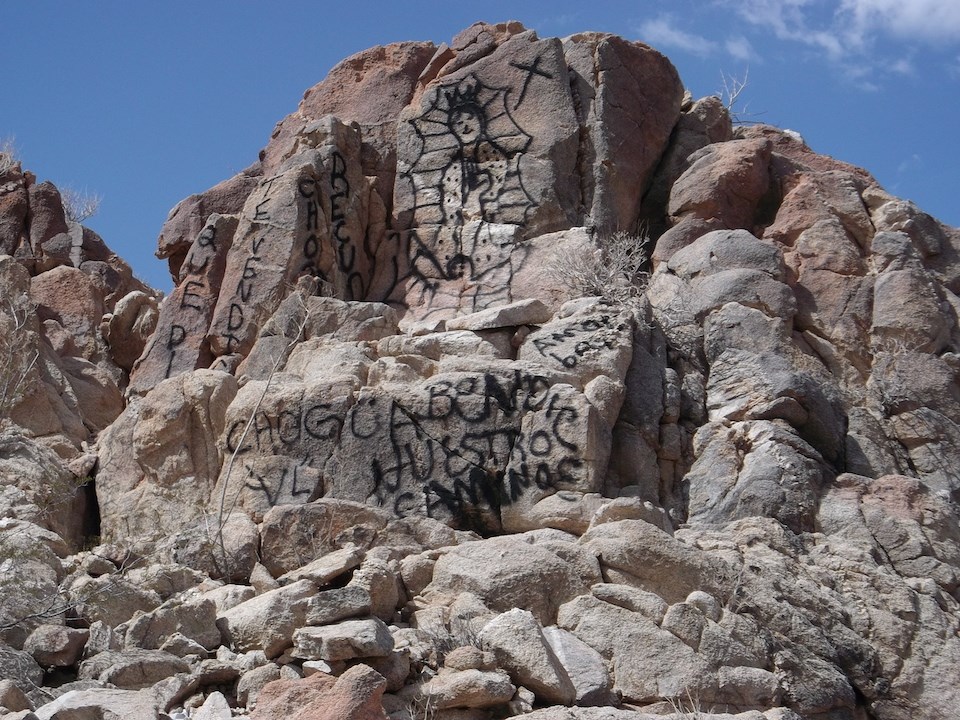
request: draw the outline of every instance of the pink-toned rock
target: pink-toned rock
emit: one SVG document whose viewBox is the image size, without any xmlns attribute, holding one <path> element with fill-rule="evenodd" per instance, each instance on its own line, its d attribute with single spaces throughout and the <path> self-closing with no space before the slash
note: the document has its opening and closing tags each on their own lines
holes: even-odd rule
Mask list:
<svg viewBox="0 0 960 720">
<path fill-rule="evenodd" d="M 294 631 L 292 657 L 310 660 L 323 660 L 329 663 L 344 660 L 372 657 L 386 657 L 393 649 L 393 639 L 387 626 L 378 617 L 359 620 L 348 620 L 320 627 L 304 627 Z"/>
<path fill-rule="evenodd" d="M 260 181 L 262 173 L 258 163 L 229 179 L 223 181 L 203 193 L 192 195 L 178 203 L 170 212 L 161 230 L 158 240 L 157 257 L 161 259 L 168 258 L 171 276 L 176 281 L 180 278 L 181 266 L 195 240 L 206 224 L 211 214 L 234 214 L 240 212 L 248 196 L 257 186 Z"/>
<path fill-rule="evenodd" d="M 35 185 L 31 185 L 29 189 L 30 215 L 30 242 L 37 257 L 42 253 L 41 248 L 48 240 L 61 233 L 68 233 L 68 228 L 62 200 L 59 191 L 52 183 L 46 181 Z"/>
<path fill-rule="evenodd" d="M 0 176 L 0 254 L 14 255 L 20 247 L 29 241 L 27 225 L 26 221 L 29 210 L 29 197 L 26 179 L 19 164 L 15 164 Z"/>
<path fill-rule="evenodd" d="M 571 84 L 582 129 L 581 153 L 591 169 L 580 167 L 585 209 L 594 226 L 608 232 L 636 226 L 642 198 L 647 189 L 680 114 L 683 87 L 675 68 L 665 56 L 641 43 L 631 43 L 613 35 L 597 33 L 581 33 L 564 39 L 564 52 L 570 71 Z"/>
<path fill-rule="evenodd" d="M 600 557 L 605 579 L 655 592 L 668 601 L 683 601 L 692 590 L 702 589 L 718 595 L 718 581 L 729 569 L 724 562 L 679 541 L 659 528 L 642 520 L 625 520 L 598 525 L 592 528 L 580 539 L 579 545 Z"/>
<path fill-rule="evenodd" d="M 690 167 L 677 181 L 671 190 L 668 208 L 669 215 L 677 217 L 692 215 L 705 219 L 718 218 L 730 229 L 742 228 L 752 230 L 756 222 L 759 204 L 770 187 L 771 180 L 769 167 L 771 154 L 770 143 L 764 140 L 736 140 L 705 147 L 689 158 Z"/>
<path fill-rule="evenodd" d="M 268 569 L 277 576 L 303 566 L 311 561 L 351 542 L 364 549 L 381 545 L 422 549 L 410 525 L 386 510 L 361 503 L 331 498 L 324 498 L 302 505 L 277 505 L 267 512 L 261 525 L 261 554 Z"/>
<path fill-rule="evenodd" d="M 883 550 L 884 556 L 901 575 L 908 577 L 929 577 L 948 592 L 954 592 L 960 583 L 960 534 L 953 519 L 957 513 L 922 482 L 905 476 L 889 475 L 875 480 L 844 473 L 837 478 L 836 486 L 828 490 L 827 505 L 821 503 L 818 519 L 831 534 L 860 539 Z"/>
<path fill-rule="evenodd" d="M 161 381 L 178 374 L 209 366 L 212 359 L 207 336 L 223 278 L 227 254 L 231 247 L 238 220 L 235 216 L 212 214 L 193 242 L 180 267 L 179 283 L 161 307 L 156 329 L 131 374 L 130 387 L 132 393 L 145 393 Z"/>
<path fill-rule="evenodd" d="M 398 176 L 393 198 L 398 228 L 417 228 L 410 242 L 407 304 L 414 307 L 421 301 L 468 311 L 482 309 L 504 299 L 504 286 L 524 257 L 518 230 L 523 226 L 531 236 L 576 224 L 578 190 L 574 181 L 579 128 L 573 106 L 561 44 L 556 40 L 539 40 L 531 32 L 520 32 L 497 44 L 496 34 L 479 27 L 473 40 L 428 83 L 421 97 L 402 113 L 398 133 Z"/>
<path fill-rule="evenodd" d="M 81 420 L 91 433 L 95 434 L 106 428 L 120 415 L 124 407 L 123 398 L 114 377 L 103 367 L 81 358 L 68 356 L 61 359 L 63 373 L 75 397 Z"/>
<path fill-rule="evenodd" d="M 877 185 L 876 181 L 868 171 L 826 155 L 815 153 L 797 134 L 769 125 L 758 123 L 736 128 L 736 138 L 746 140 L 762 140 L 770 142 L 772 151 L 792 161 L 792 165 L 806 168 L 814 172 L 823 172 L 838 171 L 855 176 L 865 187 Z"/>
<path fill-rule="evenodd" d="M 134 291 L 123 297 L 116 305 L 106 324 L 103 335 L 110 348 L 110 358 L 120 367 L 129 371 L 143 351 L 148 341 L 156 328 L 159 315 L 157 300 L 144 292 Z"/>
<path fill-rule="evenodd" d="M 308 599 L 317 593 L 317 585 L 308 580 L 301 580 L 290 585 L 266 592 L 229 609 L 217 616 L 217 624 L 225 641 L 237 652 L 246 652 L 252 650 L 262 650 L 268 658 L 276 657 L 292 645 L 294 632 L 305 624 Z"/>
<path fill-rule="evenodd" d="M 141 718 L 145 720 L 154 720 L 160 717 L 160 704 L 152 692 L 110 688 L 92 688 L 68 691 L 37 709 L 36 716 L 40 720 L 60 720 L 64 718 L 75 718 L 85 720 L 89 718 Z"/>
<path fill-rule="evenodd" d="M 349 669 L 336 679 L 323 673 L 317 673 L 300 680 L 280 680 L 267 684 L 259 694 L 256 707 L 251 715 L 251 720 L 272 720 L 279 716 L 295 720 L 387 720 L 381 702 L 387 681 L 374 670 L 362 664 Z"/>
<path fill-rule="evenodd" d="M 152 611 L 134 616 L 127 624 L 125 644 L 128 648 L 160 649 L 168 639 L 176 635 L 192 640 L 207 650 L 215 649 L 221 643 L 221 634 L 216 625 L 217 613 L 216 605 L 210 599 L 182 602 L 172 599 Z"/>
<path fill-rule="evenodd" d="M 873 321 L 871 333 L 881 347 L 884 342 L 895 344 L 902 343 L 906 348 L 938 353 L 946 342 L 953 321 L 945 313 L 945 304 L 937 284 L 929 274 L 922 270 L 906 269 L 886 271 L 880 274 L 873 285 Z"/>
<path fill-rule="evenodd" d="M 451 708 L 489 708 L 504 704 L 513 696 L 517 689 L 510 681 L 509 675 L 501 670 L 483 671 L 475 669 L 453 671 L 445 669 L 421 687 L 419 691 L 427 700 L 429 705 L 440 710 Z"/>
<path fill-rule="evenodd" d="M 371 275 L 370 260 L 376 249 L 366 244 L 370 191 L 359 166 L 360 140 L 358 133 L 331 116 L 312 124 L 304 135 L 302 152 L 284 166 L 284 171 L 263 181 L 248 199 L 227 258 L 223 284 L 209 332 L 210 346 L 215 356 L 250 350 L 261 328 L 288 293 L 288 287 L 303 275 L 314 275 L 324 280 L 337 295 L 346 299 L 364 299 Z"/>
<path fill-rule="evenodd" d="M 801 170 L 786 174 L 780 180 L 783 197 L 774 222 L 766 228 L 764 235 L 789 246 L 793 245 L 799 235 L 819 222 L 833 220 L 838 221 L 848 235 L 848 242 L 865 246 L 873 232 L 873 225 L 861 198 L 865 186 L 862 179 L 854 174 L 837 170 L 814 172 Z"/>
<path fill-rule="evenodd" d="M 147 688 L 157 682 L 175 674 L 189 671 L 189 666 L 184 660 L 173 655 L 159 650 L 128 649 L 121 651 L 109 651 L 98 654 L 82 662 L 78 671 L 78 677 L 82 680 L 98 680 L 123 689 L 136 690 Z"/>
<path fill-rule="evenodd" d="M 33 703 L 29 699 L 13 680 L 9 679 L 2 679 L 0 682 L 0 708 L 4 708 L 13 713 L 21 711 L 34 709 Z"/>
<path fill-rule="evenodd" d="M 700 237 L 710 232 L 725 229 L 724 223 L 716 218 L 701 218 L 695 215 L 686 215 L 659 237 L 651 257 L 652 264 L 654 269 L 663 262 L 667 261 L 678 251 L 694 242 Z"/>
<path fill-rule="evenodd" d="M 99 334 L 100 323 L 106 310 L 102 293 L 91 276 L 76 268 L 61 266 L 31 278 L 30 295 L 37 304 L 37 313 L 42 320 L 54 319 L 70 334 L 77 356 L 96 362 L 104 355 L 105 345 Z"/>
<path fill-rule="evenodd" d="M 498 667 L 508 671 L 516 685 L 525 687 L 534 692 L 541 704 L 572 705 L 576 697 L 576 690 L 567 672 L 545 638 L 541 627 L 529 612 L 519 609 L 514 609 L 500 615 L 485 625 L 479 635 L 484 647 L 492 651 L 497 659 Z"/>
<path fill-rule="evenodd" d="M 688 156 L 710 144 L 729 141 L 734 136 L 730 115 L 720 98 L 713 96 L 708 96 L 688 104 L 685 97 L 683 108 L 672 134 L 671 140 L 654 176 L 651 186 L 643 200 L 643 204 L 651 214 L 662 213 L 666 207 L 671 187 L 689 166 Z"/>
<path fill-rule="evenodd" d="M 391 203 L 396 164 L 396 121 L 401 111 L 413 97 L 417 81 L 436 49 L 431 42 L 403 42 L 365 50 L 342 61 L 331 70 L 326 79 L 307 91 L 297 111 L 288 116 L 277 125 L 269 143 L 260 156 L 268 174 L 274 172 L 285 159 L 291 156 L 298 136 L 308 124 L 328 114 L 335 115 L 346 123 L 358 122 L 363 142 L 361 160 L 364 174 L 376 176 L 378 191 L 385 205 Z"/>
<path fill-rule="evenodd" d="M 433 593 L 442 596 L 469 592 L 482 599 L 491 610 L 504 612 L 516 607 L 528 609 L 540 624 L 546 626 L 554 622 L 559 605 L 582 592 L 599 579 L 599 570 L 594 559 L 586 555 L 575 545 L 565 544 L 555 548 L 527 541 L 523 535 L 490 539 L 456 546 L 437 560 L 432 581 L 423 592 L 426 598 Z"/>
<path fill-rule="evenodd" d="M 168 540 L 172 532 L 188 526 L 201 514 L 209 501 L 222 461 L 217 439 L 223 431 L 227 407 L 237 392 L 237 382 L 233 377 L 217 371 L 199 370 L 161 383 L 141 401 L 130 405 L 121 416 L 99 439 L 98 497 L 101 509 L 102 533 L 105 538 L 125 539 L 129 536 Z M 158 525 L 158 517 L 163 517 L 162 527 Z"/>
</svg>

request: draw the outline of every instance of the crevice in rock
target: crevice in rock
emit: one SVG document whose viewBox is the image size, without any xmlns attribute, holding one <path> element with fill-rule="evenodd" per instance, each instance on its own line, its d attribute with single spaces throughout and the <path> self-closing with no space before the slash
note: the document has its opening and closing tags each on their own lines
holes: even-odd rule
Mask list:
<svg viewBox="0 0 960 720">
<path fill-rule="evenodd" d="M 101 532 L 101 521 L 100 508 L 97 496 L 95 478 L 79 486 L 78 490 L 84 497 L 85 514 L 83 519 L 82 532 L 85 545 L 93 546 L 99 544 Z"/>
</svg>

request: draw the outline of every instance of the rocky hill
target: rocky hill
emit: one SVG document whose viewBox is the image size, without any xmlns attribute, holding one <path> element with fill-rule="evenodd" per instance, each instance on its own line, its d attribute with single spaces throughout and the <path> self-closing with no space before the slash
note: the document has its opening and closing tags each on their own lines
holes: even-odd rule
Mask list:
<svg viewBox="0 0 960 720">
<path fill-rule="evenodd" d="M 653 717 L 834 720 L 952 718 L 960 704 L 960 232 L 885 192 L 867 172 L 813 152 L 797 134 L 765 126 L 735 127 L 718 98 L 691 99 L 667 58 L 642 44 L 595 32 L 545 40 L 516 23 L 471 26 L 447 44 L 405 43 L 370 49 L 343 61 L 276 128 L 256 164 L 172 209 L 158 240 L 176 286 L 166 299 L 142 285 L 94 232 L 66 219 L 59 193 L 7 159 L 0 179 L 0 718 L 185 718 L 474 720 L 524 715 L 532 720 L 640 720 Z"/>
</svg>

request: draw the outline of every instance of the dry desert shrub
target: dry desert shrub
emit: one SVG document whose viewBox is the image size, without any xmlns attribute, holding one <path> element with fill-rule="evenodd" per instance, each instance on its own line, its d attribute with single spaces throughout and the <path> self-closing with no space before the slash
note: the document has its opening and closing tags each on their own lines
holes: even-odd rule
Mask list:
<svg viewBox="0 0 960 720">
<path fill-rule="evenodd" d="M 599 296 L 616 303 L 624 303 L 638 298 L 645 289 L 648 276 L 649 256 L 648 252 L 649 236 L 643 232 L 616 231 L 608 235 L 599 236 L 596 242 L 597 246 L 592 257 L 570 251 L 560 251 L 549 267 L 549 273 L 557 283 L 569 289 L 577 296 Z"/>
<path fill-rule="evenodd" d="M 102 200 L 100 195 L 83 191 L 79 191 L 70 187 L 62 187 L 60 193 L 65 214 L 68 220 L 80 223 L 96 214 L 99 210 Z"/>
<path fill-rule="evenodd" d="M 12 137 L 8 137 L 0 140 L 0 175 L 2 175 L 19 163 L 19 155 Z"/>
</svg>

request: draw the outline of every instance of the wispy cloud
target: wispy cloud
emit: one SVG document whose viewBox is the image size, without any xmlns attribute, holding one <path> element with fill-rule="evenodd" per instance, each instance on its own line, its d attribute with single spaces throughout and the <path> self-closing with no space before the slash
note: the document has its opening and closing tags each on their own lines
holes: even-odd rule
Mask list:
<svg viewBox="0 0 960 720">
<path fill-rule="evenodd" d="M 900 175 L 906 174 L 911 171 L 920 170 L 923 166 L 923 160 L 919 154 L 914 153 L 908 158 L 903 160 L 899 165 L 896 172 Z"/>
<path fill-rule="evenodd" d="M 748 39 L 740 34 L 727 39 L 724 45 L 726 50 L 734 59 L 746 62 L 756 62 L 760 61 L 760 57 Z"/>
<path fill-rule="evenodd" d="M 817 0 L 725 0 L 727 4 L 746 22 L 773 32 L 778 39 L 797 42 L 813 47 L 824 52 L 832 59 L 838 59 L 845 54 L 845 45 L 840 35 L 829 26 L 821 27 L 811 21 L 812 12 L 811 8 Z"/>
<path fill-rule="evenodd" d="M 877 32 L 919 41 L 940 43 L 960 42 L 960 3 L 955 0 L 842 0 L 837 14 L 839 23 L 847 24 L 849 36 L 865 43 Z"/>
<path fill-rule="evenodd" d="M 702 56 L 708 55 L 718 50 L 718 44 L 702 36 L 685 31 L 676 25 L 675 20 L 672 15 L 664 14 L 654 19 L 643 22 L 638 29 L 641 40 L 657 47 L 671 48 Z"/>
<path fill-rule="evenodd" d="M 912 61 L 909 57 L 903 57 L 893 60 L 889 66 L 889 70 L 895 74 L 906 76 L 910 76 L 914 75 L 916 71 Z"/>
<path fill-rule="evenodd" d="M 877 78 L 885 74 L 914 75 L 915 71 L 911 53 L 903 51 L 899 43 L 892 47 L 885 40 L 909 41 L 908 47 L 927 45 L 940 47 L 960 44 L 960 0 L 715 0 L 721 5 L 731 10 L 745 23 L 745 27 L 772 33 L 779 40 L 797 43 L 819 52 L 838 67 L 843 77 L 864 91 L 877 91 L 880 87 Z"/>
<path fill-rule="evenodd" d="M 746 22 L 773 31 L 777 38 L 799 42 L 820 48 L 834 58 L 861 52 L 875 42 L 878 35 L 887 35 L 924 43 L 960 43 L 960 3 L 955 0 L 835 0 L 831 3 L 820 0 L 721 0 L 722 4 L 732 9 Z"/>
</svg>

